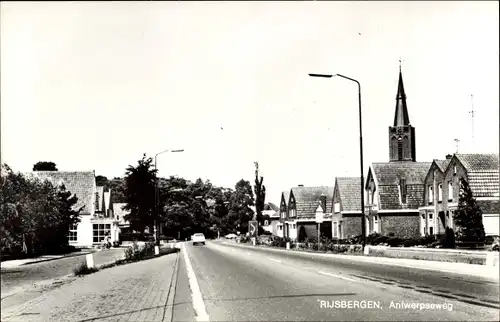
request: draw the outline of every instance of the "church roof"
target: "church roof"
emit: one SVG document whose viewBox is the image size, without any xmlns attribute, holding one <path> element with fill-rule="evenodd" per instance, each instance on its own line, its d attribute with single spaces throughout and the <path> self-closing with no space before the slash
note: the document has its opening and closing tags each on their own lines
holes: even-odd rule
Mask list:
<svg viewBox="0 0 500 322">
<path fill-rule="evenodd" d="M 394 122 L 394 126 L 401 126 L 410 125 L 409 117 L 406 99 L 406 96 L 403 83 L 402 74 L 400 69 L 397 94 L 396 101 L 395 115 Z"/>
<path fill-rule="evenodd" d="M 417 209 L 423 203 L 424 193 L 424 181 L 432 162 L 387 162 L 385 163 L 372 163 L 370 171 L 377 183 L 377 187 L 379 194 L 380 209 L 388 210 L 409 209 Z M 400 200 L 400 192 L 399 185 L 401 179 L 405 179 L 406 185 L 412 187 L 407 190 L 407 203 L 403 205 Z"/>
</svg>

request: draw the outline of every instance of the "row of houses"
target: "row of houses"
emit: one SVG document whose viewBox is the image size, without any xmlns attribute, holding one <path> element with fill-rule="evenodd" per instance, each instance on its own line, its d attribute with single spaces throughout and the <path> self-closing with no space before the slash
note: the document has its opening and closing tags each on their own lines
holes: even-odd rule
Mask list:
<svg viewBox="0 0 500 322">
<path fill-rule="evenodd" d="M 332 186 L 310 187 L 298 186 L 282 192 L 280 198 L 280 207 L 273 233 L 279 236 L 296 239 L 300 236 L 317 237 L 316 212 L 324 216 L 324 221 L 320 226 L 322 236 L 335 239 L 346 239 L 362 234 L 361 190 L 363 189 L 365 213 L 366 234 L 377 233 L 405 238 L 443 234 L 447 227 L 454 228 L 453 215 L 458 206 L 461 178 L 467 180 L 476 199 L 483 212 L 483 223 L 487 235 L 499 235 L 499 215 L 500 211 L 499 154 L 460 154 L 448 155 L 443 159 L 436 159 L 429 162 L 416 162 L 416 130 L 410 123 L 401 70 L 399 76 L 394 122 L 389 128 L 389 161 L 372 163 L 361 189 L 361 177 L 336 177 Z"/>
</svg>

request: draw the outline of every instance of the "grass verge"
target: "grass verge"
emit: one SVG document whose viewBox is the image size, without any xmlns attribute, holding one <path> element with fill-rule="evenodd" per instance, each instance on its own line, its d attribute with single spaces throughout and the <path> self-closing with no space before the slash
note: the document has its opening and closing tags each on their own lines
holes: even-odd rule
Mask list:
<svg viewBox="0 0 500 322">
<path fill-rule="evenodd" d="M 127 258 L 123 259 L 116 260 L 115 262 L 108 264 L 102 265 L 98 268 L 88 268 L 86 263 L 81 263 L 78 267 L 74 269 L 74 276 L 82 276 L 94 273 L 100 270 L 111 268 L 117 266 L 124 265 L 132 263 L 159 257 L 174 253 L 177 253 L 181 250 L 177 248 L 160 248 L 159 255 L 149 254 L 143 257 L 139 258 L 136 257 L 128 259 Z"/>
</svg>

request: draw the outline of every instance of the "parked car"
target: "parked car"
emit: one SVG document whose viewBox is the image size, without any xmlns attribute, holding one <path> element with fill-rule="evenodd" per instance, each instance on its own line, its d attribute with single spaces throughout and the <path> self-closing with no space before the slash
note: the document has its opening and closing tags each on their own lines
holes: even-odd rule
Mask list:
<svg viewBox="0 0 500 322">
<path fill-rule="evenodd" d="M 224 237 L 227 239 L 233 239 L 237 238 L 237 235 L 232 233 L 227 235 Z"/>
<path fill-rule="evenodd" d="M 205 237 L 203 233 L 197 233 L 193 235 L 192 236 L 191 240 L 192 238 L 193 245 L 195 245 L 200 244 L 205 245 Z"/>
</svg>

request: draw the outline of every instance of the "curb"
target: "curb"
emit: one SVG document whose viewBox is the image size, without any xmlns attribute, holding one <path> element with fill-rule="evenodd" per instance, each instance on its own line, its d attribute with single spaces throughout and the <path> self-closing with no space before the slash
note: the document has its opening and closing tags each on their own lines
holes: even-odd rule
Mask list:
<svg viewBox="0 0 500 322">
<path fill-rule="evenodd" d="M 19 265 L 17 266 L 22 266 L 39 263 L 44 262 L 46 262 L 60 259 L 81 256 L 94 253 L 96 251 L 90 251 L 88 252 L 84 252 L 77 254 L 72 254 L 70 255 L 53 258 L 51 258 L 40 260 L 28 262 Z"/>
<path fill-rule="evenodd" d="M 362 254 L 357 255 L 349 254 L 346 255 L 342 254 L 334 254 L 318 252 L 311 252 L 292 249 L 288 250 L 282 248 L 269 246 L 252 246 L 247 244 L 224 242 L 222 243 L 231 246 L 252 249 L 258 248 L 263 250 L 267 250 L 273 252 L 294 253 L 309 256 L 327 257 L 362 262 L 370 262 L 376 264 L 402 267 L 451 273 L 471 276 L 469 275 L 488 278 L 492 278 L 498 281 L 498 272 L 494 266 L 476 265 L 489 270 L 487 274 L 478 274 L 474 266 L 469 267 L 476 272 L 476 273 L 472 273 L 471 271 L 455 269 L 446 269 L 435 267 L 431 267 L 415 266 L 410 263 L 398 263 L 394 260 L 405 260 L 405 259 L 397 258 L 364 255 Z M 447 264 L 456 264 L 471 265 L 473 264 L 429 261 L 428 262 Z M 417 260 L 423 263 L 427 260 Z M 376 261 L 377 258 L 381 260 Z M 408 260 L 414 260 L 412 259 L 407 259 Z"/>
</svg>

